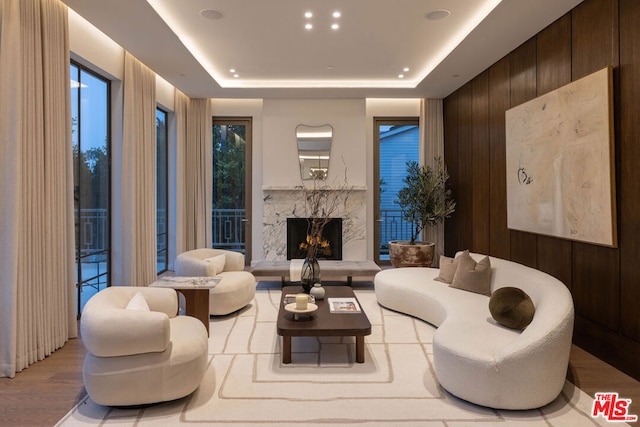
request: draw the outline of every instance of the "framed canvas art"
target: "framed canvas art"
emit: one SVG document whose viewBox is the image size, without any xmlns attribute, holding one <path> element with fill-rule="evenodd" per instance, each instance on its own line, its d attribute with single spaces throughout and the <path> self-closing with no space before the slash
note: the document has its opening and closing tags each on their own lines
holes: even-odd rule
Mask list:
<svg viewBox="0 0 640 427">
<path fill-rule="evenodd" d="M 613 92 L 612 68 L 608 67 L 506 111 L 507 224 L 510 229 L 518 230 L 612 247 L 617 247 L 614 155 Z"/>
</svg>

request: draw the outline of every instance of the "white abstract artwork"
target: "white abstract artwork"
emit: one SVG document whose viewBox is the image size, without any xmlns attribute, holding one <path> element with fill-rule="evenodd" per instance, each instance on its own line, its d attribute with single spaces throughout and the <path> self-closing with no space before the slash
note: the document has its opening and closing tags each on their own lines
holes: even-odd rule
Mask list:
<svg viewBox="0 0 640 427">
<path fill-rule="evenodd" d="M 506 122 L 507 226 L 511 229 L 546 235 L 612 247 L 617 247 L 613 122 L 612 69 L 608 67 L 507 111 Z"/>
</svg>

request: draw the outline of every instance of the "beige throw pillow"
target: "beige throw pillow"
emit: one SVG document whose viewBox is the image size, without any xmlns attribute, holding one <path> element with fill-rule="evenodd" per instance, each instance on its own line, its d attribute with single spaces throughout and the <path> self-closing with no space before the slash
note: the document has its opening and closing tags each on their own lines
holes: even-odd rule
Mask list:
<svg viewBox="0 0 640 427">
<path fill-rule="evenodd" d="M 452 283 L 448 286 L 489 296 L 491 294 L 490 290 L 491 268 L 489 257 L 485 257 L 478 264 L 468 253 L 460 255 L 457 259 L 458 265 Z"/>
<path fill-rule="evenodd" d="M 224 269 L 226 258 L 224 254 L 218 255 L 204 260 L 211 264 L 207 270 L 210 275 L 216 275 L 222 272 Z"/>
<path fill-rule="evenodd" d="M 433 280 L 451 284 L 458 266 L 457 259 L 459 258 L 452 258 L 441 255 L 439 263 L 440 272 L 438 277 Z M 465 250 L 460 256 L 469 254 L 469 250 Z"/>
<path fill-rule="evenodd" d="M 145 311 L 150 311 L 148 304 L 141 292 L 137 292 L 130 300 L 125 308 L 126 310 Z"/>
</svg>

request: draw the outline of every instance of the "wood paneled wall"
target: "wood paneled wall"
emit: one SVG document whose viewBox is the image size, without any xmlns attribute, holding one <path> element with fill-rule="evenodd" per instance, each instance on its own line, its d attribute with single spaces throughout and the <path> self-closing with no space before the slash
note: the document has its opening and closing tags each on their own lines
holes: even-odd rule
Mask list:
<svg viewBox="0 0 640 427">
<path fill-rule="evenodd" d="M 563 281 L 572 292 L 576 310 L 575 343 L 640 380 L 640 173 L 640 37 L 640 0 L 586 0 L 578 6 L 446 98 L 444 102 L 445 160 L 451 176 L 451 185 L 458 205 L 455 213 L 445 226 L 445 247 L 448 255 L 467 248 L 474 251 L 512 260 L 545 271 Z M 618 248 L 608 248 L 507 229 L 506 196 L 505 116 L 506 110 L 608 66 L 614 66 L 614 103 Z"/>
</svg>

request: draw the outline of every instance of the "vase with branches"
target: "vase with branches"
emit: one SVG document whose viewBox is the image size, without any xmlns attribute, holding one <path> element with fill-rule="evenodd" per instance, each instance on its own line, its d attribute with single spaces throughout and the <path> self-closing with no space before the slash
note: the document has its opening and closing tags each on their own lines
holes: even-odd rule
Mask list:
<svg viewBox="0 0 640 427">
<path fill-rule="evenodd" d="M 320 270 L 317 258 L 319 250 L 328 248 L 329 242 L 322 236 L 325 227 L 337 213 L 340 207 L 346 204 L 350 190 L 346 178 L 346 172 L 343 184 L 332 186 L 323 180 L 313 179 L 313 186 L 302 186 L 305 210 L 307 221 L 307 232 L 305 241 L 300 244 L 300 249 L 304 250 L 306 255 L 302 270 L 301 279 L 303 288 L 307 293 L 314 284 L 320 282 Z"/>
</svg>

